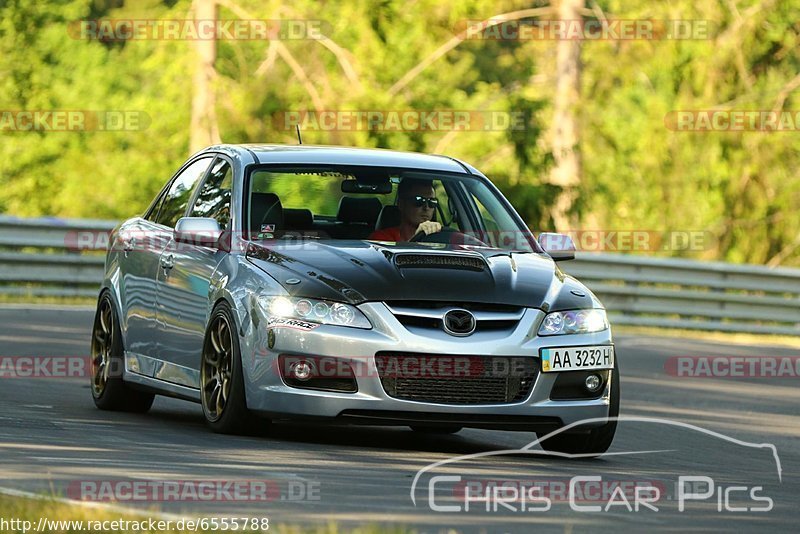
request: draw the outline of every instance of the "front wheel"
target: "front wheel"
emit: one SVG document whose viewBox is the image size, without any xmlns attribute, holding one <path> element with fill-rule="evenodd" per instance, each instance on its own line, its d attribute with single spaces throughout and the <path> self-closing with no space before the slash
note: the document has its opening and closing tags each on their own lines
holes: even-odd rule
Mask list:
<svg viewBox="0 0 800 534">
<path fill-rule="evenodd" d="M 230 306 L 226 302 L 217 305 L 211 315 L 205 337 L 202 354 L 200 383 L 201 387 L 201 402 L 207 424 L 214 432 L 226 434 L 240 434 L 252 429 L 259 421 L 247 410 L 238 335 Z"/>
<path fill-rule="evenodd" d="M 543 449 L 547 451 L 592 457 L 601 455 L 607 451 L 613 442 L 617 426 L 617 418 L 619 414 L 620 396 L 620 383 L 618 366 L 615 362 L 610 385 L 611 389 L 609 412 L 609 417 L 614 419 L 599 427 L 579 433 L 569 433 L 565 432 L 557 434 L 540 442 Z M 536 434 L 540 439 L 547 434 Z"/>
<path fill-rule="evenodd" d="M 104 291 L 99 300 L 93 327 L 91 350 L 92 382 L 91 387 L 93 399 L 96 407 L 102 410 L 122 411 L 142 413 L 147 412 L 152 406 L 155 395 L 132 389 L 123 380 L 124 358 L 121 331 L 113 302 L 109 293 Z"/>
</svg>

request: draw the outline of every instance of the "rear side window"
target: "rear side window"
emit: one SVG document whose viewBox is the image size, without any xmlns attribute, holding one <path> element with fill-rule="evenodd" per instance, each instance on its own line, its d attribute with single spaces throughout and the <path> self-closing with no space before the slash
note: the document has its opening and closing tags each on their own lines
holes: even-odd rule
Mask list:
<svg viewBox="0 0 800 534">
<path fill-rule="evenodd" d="M 192 195 L 198 184 L 211 162 L 212 158 L 208 157 L 199 159 L 191 164 L 178 175 L 171 185 L 162 202 L 156 222 L 169 227 L 174 227 L 178 219 L 184 216 Z"/>
<path fill-rule="evenodd" d="M 216 219 L 222 229 L 227 227 L 230 217 L 230 211 L 233 177 L 231 165 L 222 158 L 216 160 L 208 177 L 200 189 L 190 216 L 195 217 L 206 217 Z"/>
</svg>

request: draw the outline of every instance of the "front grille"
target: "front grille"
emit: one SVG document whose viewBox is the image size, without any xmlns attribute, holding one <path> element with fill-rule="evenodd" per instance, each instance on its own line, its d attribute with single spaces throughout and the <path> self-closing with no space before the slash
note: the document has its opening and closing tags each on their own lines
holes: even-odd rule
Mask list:
<svg viewBox="0 0 800 534">
<path fill-rule="evenodd" d="M 487 266 L 485 260 L 481 257 L 433 254 L 398 254 L 395 258 L 395 263 L 397 267 L 402 268 L 411 267 L 460 269 L 476 271 L 481 271 L 485 270 Z"/>
<path fill-rule="evenodd" d="M 401 324 L 406 327 L 441 330 L 444 314 L 449 310 L 454 308 L 467 309 L 476 316 L 476 333 L 492 331 L 506 331 L 515 328 L 524 314 L 524 309 L 519 306 L 485 303 L 452 302 L 432 301 L 386 301 L 385 304 Z"/>
<path fill-rule="evenodd" d="M 431 403 L 460 405 L 483 404 L 505 404 L 522 402 L 529 396 L 539 371 L 538 360 L 532 357 L 433 355 L 413 353 L 379 352 L 375 357 L 379 376 L 384 389 L 389 396 L 399 399 Z"/>
<path fill-rule="evenodd" d="M 400 323 L 406 327 L 414 327 L 440 330 L 443 328 L 441 319 L 399 314 L 396 317 Z M 475 332 L 500 331 L 512 329 L 517 325 L 518 320 L 499 320 L 495 321 L 487 320 L 477 321 Z"/>
</svg>

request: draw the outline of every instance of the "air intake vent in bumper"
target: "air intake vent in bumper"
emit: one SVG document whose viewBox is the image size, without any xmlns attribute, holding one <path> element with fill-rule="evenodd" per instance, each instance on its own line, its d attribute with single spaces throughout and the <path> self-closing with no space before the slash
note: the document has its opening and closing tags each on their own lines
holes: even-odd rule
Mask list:
<svg viewBox="0 0 800 534">
<path fill-rule="evenodd" d="M 395 398 L 420 402 L 461 405 L 480 404 L 505 404 L 522 402 L 529 396 L 539 371 L 538 359 L 530 357 L 478 356 L 450 355 L 432 355 L 411 353 L 381 352 L 375 355 L 377 369 L 385 392 Z"/>
</svg>

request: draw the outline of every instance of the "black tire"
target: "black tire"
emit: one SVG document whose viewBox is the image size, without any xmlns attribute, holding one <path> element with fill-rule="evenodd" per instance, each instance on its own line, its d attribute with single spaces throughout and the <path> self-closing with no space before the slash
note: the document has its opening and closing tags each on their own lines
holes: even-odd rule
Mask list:
<svg viewBox="0 0 800 534">
<path fill-rule="evenodd" d="M 613 441 L 617 426 L 617 420 L 615 419 L 599 427 L 593 428 L 588 432 L 584 431 L 580 433 L 560 433 L 539 443 L 545 451 L 572 454 L 589 455 L 593 457 L 601 455 L 609 449 Z M 609 412 L 609 417 L 618 417 L 620 405 L 620 383 L 618 365 L 615 363 L 611 379 L 611 390 Z M 548 434 L 543 432 L 537 436 L 541 438 Z"/>
<path fill-rule="evenodd" d="M 99 299 L 92 332 L 91 355 L 92 359 L 91 390 L 96 407 L 103 410 L 145 413 L 151 408 L 156 395 L 131 388 L 123 381 L 124 355 L 121 332 L 115 306 L 108 291 L 101 295 Z"/>
<path fill-rule="evenodd" d="M 215 432 L 225 434 L 252 434 L 258 427 L 262 427 L 269 422 L 255 416 L 247 409 L 238 335 L 235 321 L 230 307 L 225 301 L 215 307 L 211 314 L 206 332 L 201 359 L 201 375 L 200 379 L 202 408 L 208 426 Z"/>
<path fill-rule="evenodd" d="M 464 428 L 460 426 L 432 426 L 414 425 L 409 426 L 413 431 L 422 433 L 444 435 L 457 433 Z"/>
</svg>

